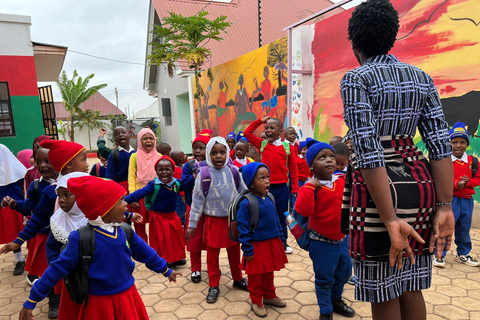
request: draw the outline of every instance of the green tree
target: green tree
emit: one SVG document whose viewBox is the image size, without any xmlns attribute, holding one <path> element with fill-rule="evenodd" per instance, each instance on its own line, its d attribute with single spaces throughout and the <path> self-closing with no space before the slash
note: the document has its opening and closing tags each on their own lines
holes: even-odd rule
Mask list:
<svg viewBox="0 0 480 320">
<path fill-rule="evenodd" d="M 186 17 L 169 11 L 169 16 L 162 18 L 162 25 L 155 25 L 153 31 L 152 54 L 148 57 L 151 64 L 161 65 L 165 62 L 167 71 L 170 77 L 174 77 L 175 63 L 181 60 L 187 61 L 195 73 L 195 86 L 196 92 L 194 95 L 197 101 L 197 105 L 199 121 L 199 128 L 203 129 L 203 117 L 201 109 L 202 104 L 200 98 L 204 96 L 204 92 L 199 82 L 200 72 L 200 68 L 211 55 L 211 51 L 205 46 L 211 40 L 220 41 L 224 39 L 220 35 L 232 23 L 224 21 L 227 17 L 222 15 L 212 21 L 207 18 L 208 12 L 204 11 L 200 11 L 197 15 Z"/>
<path fill-rule="evenodd" d="M 89 109 L 84 111 L 80 110 L 75 117 L 74 126 L 79 128 L 80 131 L 85 127 L 87 127 L 88 134 L 89 150 L 92 150 L 90 138 L 90 133 L 92 130 L 101 128 L 104 126 L 104 122 L 97 120 L 101 117 L 99 111 L 93 111 Z"/>
<path fill-rule="evenodd" d="M 68 79 L 66 72 L 64 70 L 56 83 L 60 91 L 66 111 L 70 113 L 68 129 L 68 134 L 71 141 L 74 141 L 74 128 L 75 126 L 74 121 L 82 115 L 82 111 L 79 105 L 84 102 L 99 90 L 107 86 L 107 84 L 102 84 L 94 86 L 88 87 L 89 82 L 95 75 L 91 74 L 84 78 L 79 76 L 76 70 L 74 70 L 72 79 Z"/>
<path fill-rule="evenodd" d="M 267 64 L 270 67 L 277 67 L 277 73 L 274 77 L 274 80 L 277 80 L 279 88 L 282 87 L 282 80 L 284 77 L 283 73 L 287 66 L 288 62 L 288 38 L 284 37 L 273 42 L 268 45 Z"/>
</svg>

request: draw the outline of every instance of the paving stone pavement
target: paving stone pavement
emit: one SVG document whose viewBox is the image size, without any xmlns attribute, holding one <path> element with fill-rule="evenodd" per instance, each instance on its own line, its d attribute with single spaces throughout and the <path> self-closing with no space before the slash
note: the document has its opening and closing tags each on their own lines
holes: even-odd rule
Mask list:
<svg viewBox="0 0 480 320">
<path fill-rule="evenodd" d="M 232 282 L 226 251 L 222 249 L 220 257 L 220 265 L 222 273 L 219 298 L 215 304 L 207 304 L 205 300 L 208 289 L 208 276 L 206 270 L 206 253 L 202 257 L 203 264 L 202 283 L 195 284 L 190 281 L 190 267 L 188 259 L 186 265 L 177 269 L 185 276 L 178 278 L 177 283 L 169 283 L 163 275 L 154 273 L 138 262 L 135 271 L 136 285 L 146 306 L 150 319 L 157 320 L 181 319 L 222 320 L 258 319 L 251 310 L 248 292 L 232 288 Z M 446 269 L 439 269 L 434 267 L 432 287 L 424 292 L 429 320 L 450 319 L 480 319 L 480 273 L 478 268 L 454 262 L 454 251 L 450 251 L 446 258 Z M 289 262 L 285 269 L 275 273 L 275 284 L 277 288 L 277 295 L 287 302 L 287 308 L 267 307 L 268 315 L 267 319 L 289 320 L 304 319 L 318 319 L 319 311 L 316 301 L 312 263 L 307 252 L 298 248 L 294 240 L 290 234 L 289 244 L 294 248 L 294 253 L 288 256 Z M 30 289 L 25 279 L 25 274 L 21 276 L 13 276 L 14 258 L 12 253 L 0 256 L 0 320 L 16 319 L 24 301 L 27 299 Z M 353 319 L 334 314 L 334 320 L 357 319 L 372 319 L 369 304 L 355 301 L 353 286 L 346 284 L 343 296 L 349 305 L 355 309 L 357 314 Z M 38 304 L 34 312 L 37 320 L 46 320 L 48 310 L 47 299 Z M 473 255 L 478 258 L 480 251 L 480 229 L 472 229 Z"/>
</svg>

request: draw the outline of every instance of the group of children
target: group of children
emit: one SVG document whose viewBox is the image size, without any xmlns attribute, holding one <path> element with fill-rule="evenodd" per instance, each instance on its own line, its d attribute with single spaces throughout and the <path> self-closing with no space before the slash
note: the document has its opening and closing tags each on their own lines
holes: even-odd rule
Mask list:
<svg viewBox="0 0 480 320">
<path fill-rule="evenodd" d="M 210 129 L 202 130 L 192 143 L 193 159 L 187 162 L 184 152 L 172 151 L 168 143 L 157 144 L 155 134 L 148 127 L 139 131 L 137 151 L 130 146 L 128 132 L 124 127 L 117 127 L 112 134 L 118 148 L 112 151 L 106 148 L 102 130 L 98 143 L 100 164 L 88 174 L 87 154 L 84 147 L 74 142 L 48 140 L 34 143 L 35 169 L 41 177 L 29 183 L 25 199 L 19 183 L 26 177 L 28 164 L 22 166 L 5 146 L 0 145 L 1 155 L 5 162 L 0 188 L 2 225 L 6 232 L 0 234 L 4 246 L 0 253 L 14 251 L 17 261 L 14 274 L 22 274 L 24 265 L 29 272 L 27 279 L 33 286 L 19 319 L 29 319 L 37 302 L 49 296 L 49 318 L 70 319 L 148 319 L 146 312 L 134 284 L 132 257 L 156 272 L 160 272 L 172 281 L 182 275 L 172 270 L 186 263 L 186 246 L 191 264 L 191 282 L 201 282 L 201 250 L 206 250 L 209 287 L 206 303 L 214 303 L 218 300 L 220 279 L 219 256 L 221 248 L 226 248 L 234 287 L 249 291 L 253 312 L 259 317 L 267 316 L 265 305 L 285 307 L 287 303 L 275 294 L 274 272 L 282 269 L 288 261 L 287 255 L 293 251 L 286 242 L 288 237 L 285 213 L 289 210 L 308 219 L 309 251 L 315 274 L 315 286 L 321 319 L 332 319 L 332 311 L 351 318 L 356 312 L 342 300 L 343 287 L 351 276 L 352 264 L 348 251 L 348 237 L 340 228 L 342 199 L 351 148 L 348 141 L 342 142 L 335 136 L 329 144 L 310 139 L 297 143 L 294 127 L 285 129 L 285 142 L 281 138 L 283 123 L 278 119 L 266 117 L 255 121 L 242 133 L 212 138 Z M 451 133 L 456 178 L 454 208 L 459 207 L 458 223 L 463 225 L 471 216 L 473 188 L 480 183 L 478 167 L 472 169 L 473 158 L 464 154 L 469 141 L 465 128 L 456 124 Z M 79 265 L 80 239 L 78 229 L 90 224 L 95 232 L 95 247 L 89 268 L 89 297 L 83 304 L 73 303 L 60 280 Z M 237 217 L 238 243 L 229 237 L 229 205 L 247 189 L 256 197 L 258 205 L 244 199 L 240 204 Z M 472 265 L 479 263 L 469 253 L 471 246 L 468 234 L 458 237 L 456 260 Z M 134 223 L 135 231 L 130 238 L 120 225 L 124 220 Z M 19 248 L 26 241 L 30 242 L 26 266 Z M 263 124 L 265 139 L 258 138 L 253 132 Z M 259 212 L 258 222 L 252 230 L 252 211 Z M 24 227 L 22 216 L 32 216 Z M 148 235 L 144 226 L 149 222 Z M 243 277 L 242 270 L 246 273 L 248 280 Z"/>
</svg>

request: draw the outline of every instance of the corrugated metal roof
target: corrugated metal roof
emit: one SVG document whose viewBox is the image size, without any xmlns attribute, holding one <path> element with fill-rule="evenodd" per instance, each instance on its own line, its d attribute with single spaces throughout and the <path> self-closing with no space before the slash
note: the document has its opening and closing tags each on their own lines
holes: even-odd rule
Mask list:
<svg viewBox="0 0 480 320">
<path fill-rule="evenodd" d="M 79 106 L 84 111 L 88 109 L 95 111 L 99 111 L 101 116 L 108 116 L 109 114 L 116 115 L 126 115 L 100 93 L 98 92 L 91 96 L 91 97 Z M 56 115 L 56 119 L 68 119 L 69 113 L 65 109 L 62 102 L 55 102 L 54 104 Z"/>
<path fill-rule="evenodd" d="M 221 15 L 227 16 L 226 20 L 232 23 L 231 27 L 227 28 L 227 33 L 221 36 L 225 39 L 221 42 L 211 41 L 206 45 L 212 52 L 211 61 L 204 66 L 207 68 L 219 65 L 254 50 L 259 47 L 258 34 L 258 0 L 238 0 L 231 4 L 221 3 L 210 1 L 186 0 L 152 0 L 155 8 L 160 19 L 168 15 L 168 12 L 173 12 L 188 16 L 194 15 L 203 9 L 209 12 L 208 18 L 212 20 Z M 308 16 L 332 5 L 332 1 L 324 0 L 261 0 L 261 14 L 262 46 L 288 35 L 282 29 Z M 342 11 L 344 9 L 337 9 L 322 18 L 330 16 Z M 318 21 L 313 19 L 311 23 Z M 183 69 L 184 64 L 180 64 Z"/>
</svg>

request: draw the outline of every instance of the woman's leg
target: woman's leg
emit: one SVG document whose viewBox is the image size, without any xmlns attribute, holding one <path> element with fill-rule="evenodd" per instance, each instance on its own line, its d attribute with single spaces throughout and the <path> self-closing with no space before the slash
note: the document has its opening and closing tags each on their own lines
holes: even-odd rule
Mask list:
<svg viewBox="0 0 480 320">
<path fill-rule="evenodd" d="M 426 307 L 422 292 L 423 291 L 417 290 L 419 291 L 408 291 L 403 294 L 399 297 L 401 316 L 402 320 L 426 320 Z"/>
<path fill-rule="evenodd" d="M 386 319 L 391 320 L 402 320 L 401 311 L 399 298 L 385 302 L 379 303 L 371 303 L 372 316 L 373 320 L 382 320 Z"/>
</svg>

